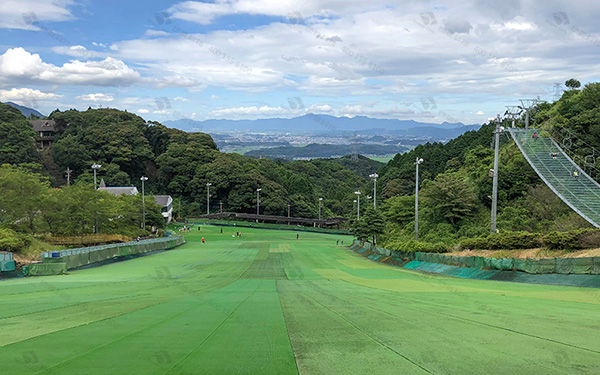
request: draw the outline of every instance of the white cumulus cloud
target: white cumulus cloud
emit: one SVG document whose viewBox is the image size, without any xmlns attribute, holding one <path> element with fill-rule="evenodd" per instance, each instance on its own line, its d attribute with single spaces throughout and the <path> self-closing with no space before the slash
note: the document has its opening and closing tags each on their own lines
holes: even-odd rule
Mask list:
<svg viewBox="0 0 600 375">
<path fill-rule="evenodd" d="M 0 101 L 8 101 L 31 100 L 37 100 L 56 99 L 64 96 L 53 93 L 46 93 L 36 89 L 26 88 L 13 88 L 9 90 L 0 90 Z"/>
<path fill-rule="evenodd" d="M 95 94 L 89 94 L 77 96 L 77 99 L 84 100 L 84 101 L 101 102 L 110 102 L 114 100 L 112 96 L 101 93 L 97 93 Z"/>
<path fill-rule="evenodd" d="M 19 47 L 7 50 L 0 58 L 0 85 L 9 85 L 18 82 L 24 82 L 40 84 L 63 84 L 109 86 L 127 86 L 140 80 L 140 74 L 125 64 L 123 61 L 108 57 L 101 61 L 85 61 L 73 60 L 60 66 L 43 62 L 40 55 L 30 53 L 23 48 Z"/>
</svg>

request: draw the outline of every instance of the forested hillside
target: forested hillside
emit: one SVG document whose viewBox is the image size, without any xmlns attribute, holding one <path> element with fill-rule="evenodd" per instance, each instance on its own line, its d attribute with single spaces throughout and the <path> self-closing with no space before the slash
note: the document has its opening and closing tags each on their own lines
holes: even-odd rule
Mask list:
<svg viewBox="0 0 600 375">
<path fill-rule="evenodd" d="M 323 216 L 356 217 L 355 190 L 361 190 L 361 208 L 372 208 L 373 182 L 368 175 L 378 172 L 378 211 L 370 209 L 354 227 L 360 232 L 368 226 L 386 228 L 379 231 L 385 245 L 398 248 L 410 244 L 414 236 L 415 159 L 425 159 L 420 166 L 420 240 L 446 248 L 464 239 L 489 234 L 493 160 L 492 137 L 495 124 L 484 124 L 478 131 L 470 131 L 446 143 L 427 143 L 397 156 L 385 166 L 362 157 L 355 161 L 349 158 L 286 162 L 251 158 L 236 154 L 221 153 L 210 136 L 203 133 L 188 133 L 145 120 L 137 115 L 114 109 L 90 109 L 84 112 L 72 110 L 52 113 L 49 117 L 56 121 L 58 132 L 52 150 L 53 159 L 60 169 L 71 168 L 76 186 L 91 186 L 92 180 L 91 163 L 100 163 L 99 176 L 110 186 L 140 186 L 140 176 L 149 176 L 146 192 L 170 194 L 182 203 L 184 217 L 204 213 L 206 208 L 206 184 L 211 183 L 211 212 L 217 211 L 222 201 L 224 210 L 255 212 L 257 188 L 261 188 L 261 214 L 286 215 L 289 202 L 293 216 L 317 217 L 319 198 L 323 198 Z M 540 181 L 506 131 L 501 135 L 497 229 L 501 232 L 521 231 L 536 232 L 564 231 L 590 226 L 562 202 Z M 600 145 L 600 84 L 595 83 L 566 92 L 556 103 L 540 103 L 532 113 L 532 126 L 543 128 L 542 136 L 552 136 L 591 173 L 598 170 L 598 155 L 592 145 Z M 40 166 L 40 155 L 34 145 L 35 134 L 23 116 L 11 106 L 0 105 L 0 162 L 18 165 L 22 171 L 46 173 L 44 185 L 65 186 L 61 176 L 53 178 Z M 508 119 L 503 125 L 510 126 Z"/>
<path fill-rule="evenodd" d="M 323 216 L 351 216 L 354 192 L 366 183 L 367 172 L 374 173 L 378 164 L 361 159 L 355 168 L 346 168 L 347 163 L 333 160 L 321 160 L 286 162 L 254 159 L 235 154 L 221 153 L 210 136 L 203 133 L 188 133 L 153 122 L 147 122 L 137 115 L 114 109 L 90 109 L 83 112 L 72 110 L 63 112 L 56 110 L 48 118 L 55 121 L 57 132 L 52 149 L 53 160 L 60 170 L 71 169 L 73 182 L 92 184 L 93 176 L 91 165 L 96 162 L 102 165 L 98 172 L 98 179 L 103 178 L 108 186 L 140 186 L 140 176 L 149 176 L 145 191 L 152 193 L 170 194 L 184 203 L 182 215 L 197 215 L 206 211 L 206 183 L 211 183 L 211 204 L 213 212 L 220 208 L 221 201 L 224 210 L 248 212 L 255 212 L 256 188 L 261 188 L 261 213 L 287 215 L 287 203 L 291 204 L 292 215 L 314 217 L 318 214 L 318 198 L 323 198 Z M 0 109 L 1 131 L 7 135 L 0 151 L 0 163 L 22 164 L 41 162 L 32 140 L 35 136 L 25 118 L 13 107 L 2 105 Z M 49 176 L 52 186 L 64 185 L 66 181 L 60 176 Z M 43 171 L 40 165 L 32 164 L 27 168 L 37 171 Z"/>
<path fill-rule="evenodd" d="M 383 240 L 387 246 L 399 248 L 414 240 L 414 216 L 415 158 L 425 159 L 420 166 L 420 241 L 432 243 L 455 244 L 462 238 L 489 235 L 492 182 L 490 171 L 493 167 L 492 137 L 495 125 L 487 124 L 477 131 L 469 132 L 445 144 L 437 143 L 421 145 L 407 153 L 399 154 L 380 171 L 383 195 L 386 199 L 383 209 L 388 222 Z M 501 135 L 499 172 L 498 227 L 499 232 L 522 231 L 536 232 L 565 231 L 591 226 L 559 199 L 536 175 L 507 133 Z M 592 149 L 592 145 L 600 145 L 600 83 L 587 84 L 582 90 L 572 90 L 565 92 L 561 99 L 554 103 L 540 103 L 532 113 L 532 126 L 543 128 L 547 131 L 543 136 L 553 135 L 570 154 L 579 156 L 578 161 L 590 171 L 598 169 L 597 152 Z M 506 119 L 504 127 L 510 126 L 510 122 Z"/>
</svg>

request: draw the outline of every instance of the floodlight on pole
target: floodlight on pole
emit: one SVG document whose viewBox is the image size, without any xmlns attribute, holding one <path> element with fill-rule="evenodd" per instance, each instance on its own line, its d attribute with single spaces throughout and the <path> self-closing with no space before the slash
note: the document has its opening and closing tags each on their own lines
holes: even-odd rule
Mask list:
<svg viewBox="0 0 600 375">
<path fill-rule="evenodd" d="M 97 184 L 96 173 L 97 169 L 101 168 L 101 165 L 95 163 L 90 167 L 93 169 L 94 177 L 94 189 L 97 190 Z M 94 233 L 97 234 L 98 232 L 98 224 L 97 211 L 95 211 L 95 218 Z"/>
<path fill-rule="evenodd" d="M 321 220 L 321 216 L 322 204 L 323 198 L 319 198 L 319 220 Z"/>
<path fill-rule="evenodd" d="M 101 168 L 101 165 L 95 163 L 90 167 L 93 169 L 94 177 L 94 188 L 96 191 L 97 187 L 97 183 L 96 174 L 97 169 Z"/>
<path fill-rule="evenodd" d="M 418 207 L 419 179 L 419 166 L 423 161 L 423 159 L 417 157 L 415 162 L 416 168 L 416 178 L 415 199 L 415 241 L 418 241 Z"/>
<path fill-rule="evenodd" d="M 257 216 L 259 215 L 260 199 L 260 194 L 261 188 L 257 188 L 256 193 L 257 191 Z M 257 224 L 258 222 L 258 217 L 256 220 Z"/>
<path fill-rule="evenodd" d="M 148 180 L 148 177 L 142 176 L 140 179 L 142 183 L 142 196 L 143 210 L 143 214 L 142 229 L 145 229 L 145 197 L 144 182 Z"/>
<path fill-rule="evenodd" d="M 373 204 L 376 209 L 376 192 L 377 178 L 380 176 L 376 173 L 369 175 L 369 177 L 374 179 L 374 195 Z"/>
<path fill-rule="evenodd" d="M 210 183 L 206 183 L 207 189 L 207 215 L 211 214 L 210 213 L 210 186 L 213 185 L 209 182 Z"/>
<path fill-rule="evenodd" d="M 361 192 L 360 191 L 356 191 L 355 193 L 357 196 L 357 220 L 361 219 L 360 218 L 360 196 Z"/>
</svg>

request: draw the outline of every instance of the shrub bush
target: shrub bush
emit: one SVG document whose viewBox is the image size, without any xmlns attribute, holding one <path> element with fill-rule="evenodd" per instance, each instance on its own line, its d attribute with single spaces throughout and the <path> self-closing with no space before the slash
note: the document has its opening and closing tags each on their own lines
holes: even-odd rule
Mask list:
<svg viewBox="0 0 600 375">
<path fill-rule="evenodd" d="M 585 229 L 581 230 L 577 230 L 566 232 L 552 232 L 546 235 L 543 240 L 546 248 L 551 249 L 575 250 L 600 247 L 600 230 L 596 229 Z"/>
<path fill-rule="evenodd" d="M 7 228 L 0 228 L 0 251 L 16 252 L 30 245 L 31 241 L 28 237 L 12 230 Z"/>
<path fill-rule="evenodd" d="M 600 230 L 594 229 L 586 229 L 564 232 L 551 232 L 545 235 L 537 233 L 521 232 L 503 232 L 485 237 L 465 239 L 460 242 L 462 249 L 481 250 L 498 250 L 505 249 L 509 250 L 518 249 L 527 249 L 541 247 L 553 250 L 573 250 L 600 247 Z"/>
<path fill-rule="evenodd" d="M 461 247 L 467 249 L 476 250 L 474 249 L 483 250 L 515 249 L 524 249 L 533 248 L 541 246 L 541 239 L 539 234 L 524 232 L 502 232 L 484 237 L 469 239 L 465 239 L 461 241 Z"/>
<path fill-rule="evenodd" d="M 544 246 L 545 247 L 552 250 L 577 249 L 581 248 L 578 241 L 578 231 L 571 231 L 569 232 L 550 232 L 543 238 Z"/>
<path fill-rule="evenodd" d="M 583 249 L 590 248 L 600 248 L 600 230 L 585 230 L 579 237 L 579 244 Z"/>
</svg>

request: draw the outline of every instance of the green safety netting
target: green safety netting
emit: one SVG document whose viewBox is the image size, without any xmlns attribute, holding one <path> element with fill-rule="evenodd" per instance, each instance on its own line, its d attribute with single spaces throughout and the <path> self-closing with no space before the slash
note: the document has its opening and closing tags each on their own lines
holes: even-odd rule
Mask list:
<svg viewBox="0 0 600 375">
<path fill-rule="evenodd" d="M 555 272 L 561 274 L 569 274 L 573 273 L 572 258 L 556 258 L 555 263 Z"/>
<path fill-rule="evenodd" d="M 599 275 L 600 273 L 600 257 L 594 257 L 593 259 L 592 274 Z"/>
<path fill-rule="evenodd" d="M 499 259 L 499 266 L 497 269 L 505 271 L 512 270 L 514 267 L 514 259 L 510 258 L 501 258 L 503 259 Z"/>
<path fill-rule="evenodd" d="M 483 269 L 485 265 L 484 262 L 484 257 L 476 257 L 475 260 L 475 267 L 481 269 Z"/>
<path fill-rule="evenodd" d="M 539 264 L 537 260 L 529 258 L 525 259 L 525 272 L 534 274 L 535 273 L 540 273 L 539 270 Z"/>
<path fill-rule="evenodd" d="M 121 246 L 123 247 L 119 247 L 118 251 L 118 255 L 121 256 L 127 256 L 131 254 L 131 246 Z"/>
<path fill-rule="evenodd" d="M 90 263 L 94 263 L 100 261 L 100 252 L 103 250 L 97 250 L 99 251 L 95 251 L 88 253 L 89 255 L 89 261 Z"/>
<path fill-rule="evenodd" d="M 593 258 L 589 257 L 586 257 L 584 258 L 572 258 L 573 273 L 576 274 L 592 274 Z"/>
<path fill-rule="evenodd" d="M 556 265 L 556 259 L 554 258 L 544 258 L 537 260 L 538 268 L 538 272 L 535 273 L 544 274 L 548 274 L 555 273 Z"/>
<path fill-rule="evenodd" d="M 65 250 L 58 252 L 49 252 L 43 253 L 42 257 L 44 264 L 54 264 L 63 263 L 67 269 L 71 269 L 112 258 L 122 256 L 126 256 L 140 254 L 158 250 L 166 250 L 177 246 L 185 242 L 182 236 L 139 241 L 120 244 L 115 244 L 85 248 Z M 32 274 L 30 268 L 28 274 Z"/>
<path fill-rule="evenodd" d="M 58 275 L 63 274 L 67 268 L 66 263 L 33 263 L 23 269 L 25 275 L 37 276 Z"/>
<path fill-rule="evenodd" d="M 475 256 L 471 256 L 469 257 L 465 257 L 465 266 L 468 267 L 475 267 Z"/>
<path fill-rule="evenodd" d="M 0 272 L 4 272 L 13 271 L 15 270 L 15 264 L 14 260 L 0 260 Z"/>
<path fill-rule="evenodd" d="M 513 264 L 514 269 L 517 271 L 526 272 L 526 261 L 523 259 L 514 259 Z"/>
<path fill-rule="evenodd" d="M 518 271 L 533 274 L 600 274 L 600 257 L 592 258 L 563 258 L 519 259 L 505 258 L 499 259 L 473 256 L 467 257 L 463 257 L 443 254 L 415 252 L 409 253 L 405 253 L 394 251 L 389 251 L 383 248 L 376 248 L 378 253 L 388 255 L 413 261 L 424 262 L 451 266 L 490 270 L 509 271 Z M 434 265 L 426 265 L 427 269 L 438 267 Z"/>
</svg>

